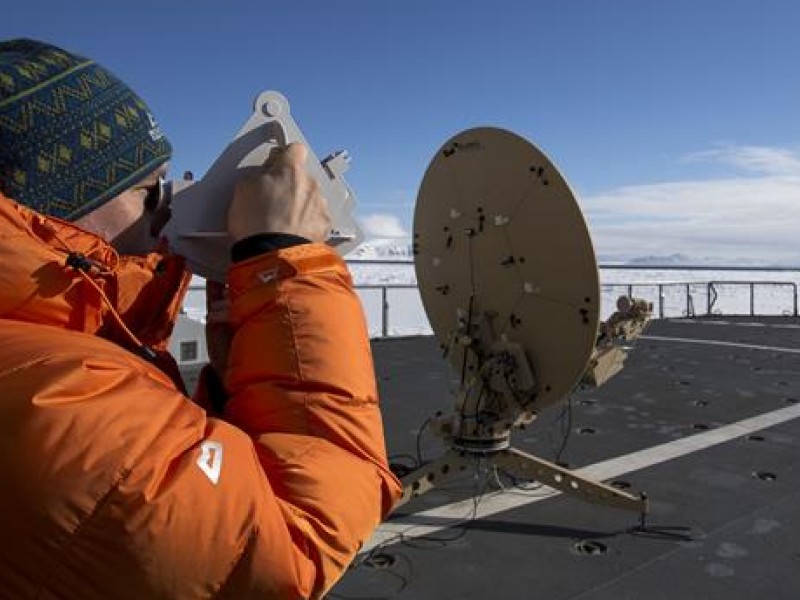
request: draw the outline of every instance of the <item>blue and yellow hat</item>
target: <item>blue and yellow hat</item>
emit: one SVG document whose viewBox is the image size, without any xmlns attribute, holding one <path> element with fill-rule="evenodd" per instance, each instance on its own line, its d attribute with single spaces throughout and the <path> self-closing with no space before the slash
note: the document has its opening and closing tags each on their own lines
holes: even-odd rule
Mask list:
<svg viewBox="0 0 800 600">
<path fill-rule="evenodd" d="M 48 44 L 32 40 L 18 39 L 0 43 L 0 190 L 9 197 L 43 214 L 73 221 L 103 204 L 138 182 L 170 158 L 172 148 L 145 103 L 119 79 L 95 62 Z"/>
</svg>

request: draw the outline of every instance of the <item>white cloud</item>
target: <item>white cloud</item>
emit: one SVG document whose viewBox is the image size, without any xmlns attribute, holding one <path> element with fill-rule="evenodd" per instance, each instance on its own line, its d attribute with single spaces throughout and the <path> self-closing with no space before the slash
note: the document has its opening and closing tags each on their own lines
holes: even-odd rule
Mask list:
<svg viewBox="0 0 800 600">
<path fill-rule="evenodd" d="M 746 258 L 772 262 L 787 261 L 800 262 L 800 158 L 794 151 L 780 148 L 725 146 L 717 149 L 691 155 L 690 160 L 711 160 L 728 164 L 757 175 L 620 187 L 602 194 L 584 198 L 582 204 L 586 212 L 597 253 L 603 255 L 641 256 L 679 253 L 697 257 L 712 256 L 732 260 Z"/>
<path fill-rule="evenodd" d="M 713 162 L 728 165 L 744 170 L 763 174 L 786 175 L 800 175 L 800 158 L 795 151 L 789 149 L 759 146 L 737 146 L 729 144 L 723 144 L 714 149 L 693 153 L 684 158 L 689 162 Z"/>
<path fill-rule="evenodd" d="M 394 215 L 381 213 L 373 213 L 360 218 L 361 225 L 367 238 L 404 238 L 409 237 L 409 233 L 404 229 L 399 218 Z"/>
</svg>

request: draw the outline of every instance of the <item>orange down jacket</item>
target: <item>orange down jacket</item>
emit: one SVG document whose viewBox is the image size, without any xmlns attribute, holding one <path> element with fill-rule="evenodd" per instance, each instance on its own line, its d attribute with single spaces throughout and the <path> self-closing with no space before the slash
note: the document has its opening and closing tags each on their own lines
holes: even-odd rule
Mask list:
<svg viewBox="0 0 800 600">
<path fill-rule="evenodd" d="M 188 281 L 180 258 L 153 254 L 145 258 L 120 257 L 101 239 L 60 220 L 46 218 L 0 195 L 0 598 L 82 599 L 318 598 L 332 585 L 399 496 L 399 484 L 388 469 L 369 344 L 361 309 L 344 262 L 324 245 L 307 244 L 256 257 L 235 265 L 228 276 L 234 334 L 225 383 L 230 399 L 216 419 L 183 394 L 161 352 L 162 369 L 132 352 L 137 348 L 116 315 L 139 340 L 158 351 L 165 348 Z M 90 268 L 83 274 L 65 263 L 71 252 L 85 256 Z"/>
</svg>

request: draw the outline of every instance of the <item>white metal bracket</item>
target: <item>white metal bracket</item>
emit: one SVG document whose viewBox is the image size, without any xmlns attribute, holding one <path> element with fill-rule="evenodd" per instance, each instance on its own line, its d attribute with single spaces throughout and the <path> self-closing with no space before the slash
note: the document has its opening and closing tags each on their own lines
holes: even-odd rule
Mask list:
<svg viewBox="0 0 800 600">
<path fill-rule="evenodd" d="M 164 231 L 172 251 L 185 257 L 191 270 L 196 274 L 216 281 L 225 281 L 230 259 L 231 241 L 226 232 L 227 214 L 236 183 L 251 170 L 261 167 L 274 148 L 296 142 L 303 142 L 309 149 L 306 169 L 319 183 L 323 195 L 327 200 L 333 226 L 327 241 L 343 256 L 363 240 L 363 236 L 354 218 L 353 211 L 356 198 L 342 175 L 349 167 L 349 157 L 345 151 L 336 152 L 320 162 L 291 115 L 288 100 L 278 92 L 266 91 L 259 95 L 254 104 L 254 112 L 232 141 L 198 182 L 176 180 L 172 182 L 172 216 Z"/>
</svg>

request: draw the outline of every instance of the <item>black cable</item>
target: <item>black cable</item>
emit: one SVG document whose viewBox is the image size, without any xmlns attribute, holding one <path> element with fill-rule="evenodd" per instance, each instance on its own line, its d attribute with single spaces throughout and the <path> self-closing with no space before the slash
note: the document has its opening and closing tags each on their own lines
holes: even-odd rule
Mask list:
<svg viewBox="0 0 800 600">
<path fill-rule="evenodd" d="M 484 479 L 483 483 L 479 489 L 475 488 L 472 495 L 472 508 L 470 513 L 461 522 L 447 527 L 448 530 L 458 528 L 459 530 L 457 534 L 452 536 L 437 536 L 432 534 L 412 537 L 404 535 L 403 533 L 398 534 L 400 538 L 399 543 L 409 547 L 421 549 L 426 549 L 431 547 L 430 545 L 420 544 L 417 541 L 431 542 L 437 545 L 436 547 L 444 547 L 464 537 L 469 530 L 470 526 L 477 520 L 478 507 L 480 502 L 486 493 L 488 486 L 488 479 Z M 481 458 L 477 458 L 475 468 L 477 474 Z"/>
<path fill-rule="evenodd" d="M 421 444 L 421 438 L 422 434 L 429 424 L 434 417 L 428 417 L 421 426 L 418 431 L 416 437 L 417 466 L 417 467 L 421 467 L 425 463 L 423 458 Z"/>
<path fill-rule="evenodd" d="M 417 549 L 429 549 L 432 547 L 444 547 L 464 537 L 469 530 L 471 525 L 477 520 L 477 513 L 479 502 L 483 495 L 483 491 L 480 496 L 473 496 L 472 500 L 473 504 L 470 514 L 459 523 L 447 527 L 447 530 L 458 529 L 458 532 L 452 536 L 438 536 L 431 534 L 413 537 L 407 536 L 402 536 L 400 543 L 405 546 Z M 425 542 L 430 542 L 430 544 L 423 543 L 419 543 L 420 541 Z"/>
<path fill-rule="evenodd" d="M 496 468 L 497 483 L 501 490 L 506 491 L 505 488 L 499 478 L 501 474 L 511 481 L 511 486 L 516 489 L 522 491 L 533 491 L 543 488 L 544 484 L 537 480 L 522 478 L 517 477 L 505 469 Z"/>
<path fill-rule="evenodd" d="M 472 249 L 472 241 L 473 235 L 468 235 L 468 246 L 470 281 L 470 295 L 467 318 L 466 329 L 466 334 L 470 339 L 470 344 L 465 346 L 462 363 L 461 376 L 461 387 L 463 388 L 465 380 L 466 374 L 467 358 L 468 352 L 472 345 L 471 337 L 472 331 L 472 322 L 474 307 L 475 292 L 474 269 L 474 265 Z"/>
<path fill-rule="evenodd" d="M 461 388 L 465 387 L 464 386 L 466 376 L 468 352 L 469 352 L 471 345 L 471 339 L 472 317 L 474 301 L 474 292 L 470 297 L 469 301 L 465 335 L 470 339 L 470 344 L 464 346 L 464 351 L 462 360 L 461 377 Z"/>
<path fill-rule="evenodd" d="M 562 436 L 560 445 L 557 450 L 553 446 L 554 456 L 554 460 L 557 464 L 561 462 L 562 456 L 566 449 L 572 433 L 573 409 L 572 396 L 569 395 L 563 408 L 554 422 L 561 422 Z M 552 443 L 552 433 L 551 435 L 551 445 Z"/>
<path fill-rule="evenodd" d="M 415 537 L 409 536 L 402 532 L 398 533 L 373 548 L 360 560 L 352 564 L 348 571 L 353 571 L 364 568 L 377 569 L 399 581 L 399 588 L 385 595 L 354 595 L 337 592 L 329 592 L 325 598 L 343 600 L 391 600 L 402 594 L 413 578 L 413 564 L 407 556 L 401 553 L 393 553 L 391 557 L 401 559 L 405 564 L 409 572 L 407 576 L 392 570 L 393 565 L 386 567 L 381 565 L 380 556 L 386 554 L 385 549 L 391 545 L 398 544 L 417 549 L 428 549 L 432 546 L 423 542 L 429 542 L 438 547 L 444 547 L 464 537 L 472 524 L 476 521 L 479 503 L 485 494 L 489 482 L 484 478 L 483 484 L 473 490 L 472 505 L 469 515 L 459 522 L 446 529 L 459 529 L 457 535 L 445 536 L 426 535 Z M 476 459 L 476 473 L 479 473 L 480 459 Z"/>
</svg>

